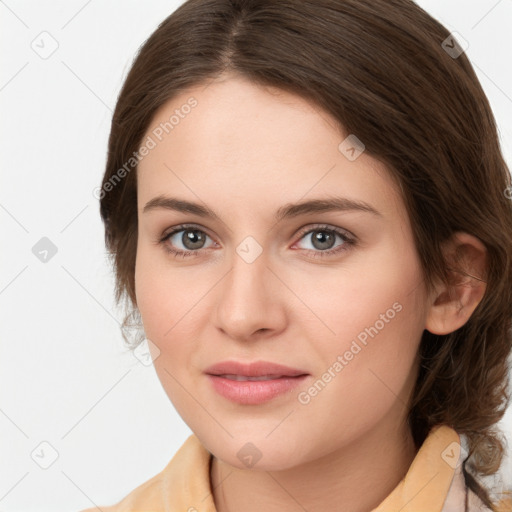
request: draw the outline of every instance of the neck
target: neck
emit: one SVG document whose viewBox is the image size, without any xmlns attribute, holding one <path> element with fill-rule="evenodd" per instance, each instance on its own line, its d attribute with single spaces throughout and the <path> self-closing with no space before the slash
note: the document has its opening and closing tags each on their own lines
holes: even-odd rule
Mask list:
<svg viewBox="0 0 512 512">
<path fill-rule="evenodd" d="M 370 431 L 365 432 L 357 439 L 323 457 L 280 471 L 266 471 L 251 469 L 239 469 L 213 457 L 210 476 L 217 512 L 259 512 L 263 509 L 267 512 L 305 510 L 312 512 L 332 510 L 335 503 L 337 510 L 346 510 L 352 512 L 367 512 L 377 507 L 391 492 L 405 475 L 416 454 L 416 450 L 410 429 L 405 424 L 398 428 L 396 422 L 383 420 Z"/>
</svg>

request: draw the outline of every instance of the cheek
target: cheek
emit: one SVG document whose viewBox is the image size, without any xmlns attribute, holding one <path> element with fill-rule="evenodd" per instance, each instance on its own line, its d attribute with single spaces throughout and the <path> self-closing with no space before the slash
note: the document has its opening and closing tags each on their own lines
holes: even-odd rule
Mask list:
<svg viewBox="0 0 512 512">
<path fill-rule="evenodd" d="M 302 294 L 308 294 L 308 305 L 329 329 L 321 327 L 322 336 L 318 336 L 318 320 L 310 324 L 308 338 L 316 341 L 311 345 L 320 363 L 315 366 L 317 380 L 313 388 L 305 389 L 300 402 L 312 408 L 329 410 L 334 403 L 333 417 L 346 426 L 375 421 L 397 403 L 405 402 L 414 382 L 416 367 L 415 361 L 425 322 L 425 300 L 421 268 L 412 253 L 389 251 L 388 256 L 381 254 L 380 265 L 363 261 L 357 269 L 353 267 L 349 271 L 332 275 L 327 280 L 329 291 L 303 287 Z M 404 254 L 401 260 L 395 254 Z"/>
<path fill-rule="evenodd" d="M 407 302 L 403 296 L 399 302 L 402 308 L 391 305 L 387 297 L 382 303 L 383 307 L 377 307 L 357 317 L 345 317 L 346 322 L 337 324 L 340 332 L 348 332 L 326 344 L 319 344 L 314 348 L 322 363 L 316 366 L 316 372 L 308 387 L 297 390 L 296 401 L 298 408 L 295 420 L 314 451 L 326 453 L 344 444 L 348 445 L 367 435 L 378 425 L 391 424 L 398 428 L 398 419 L 406 415 L 408 401 L 416 379 L 416 360 L 418 347 L 422 331 L 420 317 L 410 296 Z M 312 456 L 304 446 L 301 455 L 306 458 Z M 387 323 L 378 316 L 381 312 L 386 315 Z M 319 439 L 318 432 L 322 432 L 322 439 Z"/>
<path fill-rule="evenodd" d="M 185 384 L 189 379 L 194 363 L 193 359 L 198 350 L 199 334 L 205 321 L 209 316 L 204 314 L 204 306 L 206 302 L 208 290 L 214 285 L 215 279 L 210 283 L 205 274 L 199 276 L 197 271 L 192 266 L 174 270 L 164 256 L 156 255 L 154 249 L 141 247 L 137 254 L 135 274 L 135 283 L 137 302 L 143 323 L 146 336 L 156 347 L 157 358 L 153 357 L 154 367 L 165 389 L 175 406 L 179 409 L 178 403 L 181 399 L 182 389 L 179 383 Z"/>
<path fill-rule="evenodd" d="M 156 253 L 155 248 L 147 248 L 143 245 L 138 248 L 135 271 L 135 284 L 137 303 L 144 325 L 147 337 L 164 345 L 161 350 L 176 336 L 175 332 L 184 328 L 194 316 L 194 306 L 200 299 L 203 286 L 197 286 L 193 270 L 173 270 L 166 260 L 166 257 Z"/>
<path fill-rule="evenodd" d="M 190 359 L 197 349 L 196 336 L 191 328 L 197 320 L 194 305 L 200 300 L 201 290 L 191 285 L 194 281 L 184 277 L 183 272 L 172 272 L 169 267 L 158 262 L 159 258 L 142 248 L 137 254 L 135 277 L 137 303 L 142 319 L 146 336 L 150 341 L 151 353 L 155 370 L 166 394 L 182 418 L 194 425 L 197 417 L 202 418 L 201 411 L 196 408 L 187 391 L 191 389 L 188 373 L 191 369 Z"/>
<path fill-rule="evenodd" d="M 391 243 L 383 246 L 377 251 L 357 254 L 357 258 L 348 260 L 346 266 L 331 269 L 321 268 L 312 270 L 299 279 L 292 281 L 293 275 L 287 276 L 290 282 L 294 282 L 294 289 L 299 297 L 306 298 L 307 312 L 302 304 L 297 304 L 297 309 L 301 314 L 290 312 L 297 323 L 304 323 L 306 318 L 310 327 L 309 339 L 318 341 L 317 346 L 327 354 L 348 350 L 353 339 L 359 339 L 362 344 L 371 339 L 388 340 L 380 343 L 390 350 L 423 330 L 425 304 L 421 266 L 411 247 L 406 246 L 405 242 L 399 246 Z"/>
</svg>

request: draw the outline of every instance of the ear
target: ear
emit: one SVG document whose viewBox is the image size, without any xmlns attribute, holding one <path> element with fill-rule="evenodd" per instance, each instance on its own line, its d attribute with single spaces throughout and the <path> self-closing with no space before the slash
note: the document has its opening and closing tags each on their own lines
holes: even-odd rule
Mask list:
<svg viewBox="0 0 512 512">
<path fill-rule="evenodd" d="M 451 279 L 449 284 L 439 284 L 429 298 L 429 309 L 426 320 L 425 329 L 434 334 L 444 335 L 455 331 L 466 323 L 484 295 L 486 287 L 485 277 L 487 270 L 487 250 L 481 241 L 477 238 L 464 232 L 456 232 L 449 241 L 444 244 L 443 251 L 449 266 Z"/>
</svg>

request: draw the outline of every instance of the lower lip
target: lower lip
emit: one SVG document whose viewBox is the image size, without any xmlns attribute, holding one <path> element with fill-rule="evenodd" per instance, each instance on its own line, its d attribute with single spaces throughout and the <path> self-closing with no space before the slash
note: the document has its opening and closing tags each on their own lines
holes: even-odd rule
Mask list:
<svg viewBox="0 0 512 512">
<path fill-rule="evenodd" d="M 215 390 L 224 397 L 236 403 L 247 405 L 257 405 L 271 400 L 279 395 L 290 391 L 304 381 L 309 375 L 303 375 L 295 377 L 284 377 L 262 381 L 237 381 L 219 376 L 207 375 Z"/>
</svg>

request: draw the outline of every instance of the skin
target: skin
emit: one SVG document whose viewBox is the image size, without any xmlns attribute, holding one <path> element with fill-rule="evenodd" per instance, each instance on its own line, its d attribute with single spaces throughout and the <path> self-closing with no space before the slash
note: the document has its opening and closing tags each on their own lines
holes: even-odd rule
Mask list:
<svg viewBox="0 0 512 512">
<path fill-rule="evenodd" d="M 349 133 L 342 133 L 332 117 L 299 96 L 258 86 L 242 78 L 227 74 L 206 86 L 194 87 L 173 98 L 158 111 L 146 136 L 192 96 L 199 102 L 140 162 L 137 175 L 139 227 L 135 277 L 136 296 L 146 335 L 160 351 L 152 350 L 159 380 L 179 414 L 213 456 L 210 478 L 218 512 L 237 511 L 330 510 L 334 502 L 353 512 L 372 510 L 387 496 L 405 475 L 417 451 L 406 423 L 407 405 L 417 373 L 419 343 L 424 328 L 441 335 L 464 325 L 484 294 L 484 283 L 462 281 L 450 291 L 440 283 L 433 294 L 427 293 L 407 213 L 399 191 L 383 164 L 364 152 L 352 162 L 337 147 Z M 203 372 L 208 366 L 227 359 L 242 361 L 266 360 L 305 370 L 310 375 L 301 387 L 261 405 L 238 405 L 217 394 Z M 319 212 L 275 222 L 273 215 L 284 204 L 336 195 L 370 203 L 381 215 L 360 211 Z M 402 308 L 306 405 L 296 398 L 324 374 L 365 328 L 373 325 L 397 302 Z M 347 231 L 358 241 L 337 254 L 321 257 L 311 231 L 320 224 Z M 449 254 L 459 248 L 472 275 L 481 275 L 485 265 L 485 248 L 475 237 L 459 232 L 446 247 Z M 162 208 L 143 212 L 144 204 L 161 193 L 206 205 L 219 216 L 219 220 Z M 192 250 L 183 244 L 182 232 L 161 244 L 157 239 L 184 222 L 207 235 L 197 255 L 181 259 L 165 252 L 165 245 L 180 250 Z M 249 264 L 235 250 L 248 235 L 256 240 L 263 252 Z M 236 455 L 248 441 L 261 452 L 261 459 L 250 469 Z M 345 242 L 338 235 L 328 248 L 342 247 Z"/>
</svg>

